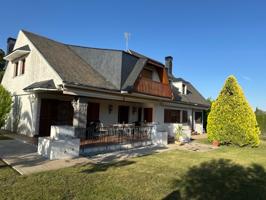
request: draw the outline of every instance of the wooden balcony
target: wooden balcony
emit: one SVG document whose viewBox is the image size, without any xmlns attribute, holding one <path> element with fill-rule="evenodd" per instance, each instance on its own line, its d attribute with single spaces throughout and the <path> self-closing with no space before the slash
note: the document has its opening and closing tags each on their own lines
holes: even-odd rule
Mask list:
<svg viewBox="0 0 266 200">
<path fill-rule="evenodd" d="M 138 92 L 155 96 L 165 97 L 168 98 L 172 98 L 172 92 L 169 84 L 164 84 L 159 82 L 153 81 L 153 80 L 142 77 L 136 82 L 135 87 L 135 91 Z"/>
</svg>

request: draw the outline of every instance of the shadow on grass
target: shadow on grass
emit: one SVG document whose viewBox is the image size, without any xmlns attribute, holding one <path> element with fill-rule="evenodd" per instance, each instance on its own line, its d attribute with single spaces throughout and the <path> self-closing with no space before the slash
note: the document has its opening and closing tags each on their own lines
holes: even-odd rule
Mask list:
<svg viewBox="0 0 266 200">
<path fill-rule="evenodd" d="M 92 167 L 88 169 L 82 171 L 82 173 L 89 173 L 87 174 L 98 172 L 102 172 L 106 171 L 111 168 L 117 168 L 127 166 L 135 163 L 134 161 L 126 160 L 121 160 L 123 161 L 109 162 L 111 163 L 96 164 L 92 165 Z"/>
<path fill-rule="evenodd" d="M 185 175 L 175 182 L 175 186 L 177 189 L 163 199 L 198 199 L 196 200 L 207 199 L 219 200 L 228 199 L 265 199 L 266 195 L 266 174 L 265 170 L 262 166 L 255 164 L 248 167 L 244 167 L 240 165 L 232 163 L 230 160 L 220 159 L 202 163 L 198 166 L 191 167 Z"/>
</svg>

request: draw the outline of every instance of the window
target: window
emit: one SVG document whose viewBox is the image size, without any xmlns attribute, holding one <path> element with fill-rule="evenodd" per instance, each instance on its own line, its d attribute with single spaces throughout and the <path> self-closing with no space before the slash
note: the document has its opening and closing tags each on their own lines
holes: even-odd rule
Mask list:
<svg viewBox="0 0 266 200">
<path fill-rule="evenodd" d="M 184 84 L 182 84 L 182 94 L 186 94 L 186 85 Z"/>
<path fill-rule="evenodd" d="M 202 123 L 202 112 L 195 112 L 195 122 L 198 123 Z"/>
<path fill-rule="evenodd" d="M 187 123 L 188 121 L 188 115 L 187 111 L 183 110 L 182 113 L 182 123 Z"/>
<path fill-rule="evenodd" d="M 178 110 L 165 109 L 164 112 L 164 122 L 167 123 L 179 123 L 181 122 L 180 117 L 180 112 L 182 111 Z"/>
<path fill-rule="evenodd" d="M 16 63 L 15 61 L 14 70 L 14 77 L 18 76 L 18 66 L 19 66 L 17 61 Z"/>
<path fill-rule="evenodd" d="M 143 110 L 144 114 L 144 122 L 148 122 L 148 123 L 153 121 L 153 109 L 151 108 L 144 108 L 144 112 Z"/>
<path fill-rule="evenodd" d="M 24 58 L 21 62 L 21 74 L 24 74 L 25 72 L 25 60 Z"/>
<path fill-rule="evenodd" d="M 152 79 L 152 71 L 148 69 L 143 69 L 142 72 L 142 77 L 149 79 Z"/>
</svg>

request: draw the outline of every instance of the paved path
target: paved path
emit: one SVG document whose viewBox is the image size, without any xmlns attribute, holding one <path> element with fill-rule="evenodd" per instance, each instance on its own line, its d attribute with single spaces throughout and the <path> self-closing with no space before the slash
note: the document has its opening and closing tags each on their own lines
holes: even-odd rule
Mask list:
<svg viewBox="0 0 266 200">
<path fill-rule="evenodd" d="M 37 154 L 37 148 L 33 145 L 29 144 L 16 140 L 0 140 L 0 158 L 9 165 L 21 174 L 24 175 L 45 171 L 54 170 L 67 167 L 86 164 L 92 162 L 88 158 L 80 157 L 75 159 L 65 160 L 49 160 Z"/>
</svg>

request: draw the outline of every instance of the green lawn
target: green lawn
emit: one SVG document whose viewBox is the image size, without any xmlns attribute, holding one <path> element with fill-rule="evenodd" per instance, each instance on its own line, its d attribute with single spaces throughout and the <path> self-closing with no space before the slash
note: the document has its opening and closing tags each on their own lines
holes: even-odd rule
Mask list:
<svg viewBox="0 0 266 200">
<path fill-rule="evenodd" d="M 0 169 L 0 199 L 265 199 L 266 195 L 266 142 L 264 140 L 259 148 L 249 148 L 251 147 L 240 148 L 232 146 L 222 147 L 216 150 L 210 152 L 204 153 L 181 151 L 177 150 L 131 159 L 124 161 L 103 165 L 96 165 L 78 166 L 55 171 L 41 173 L 28 176 L 20 176 L 9 167 L 3 166 Z"/>
</svg>

